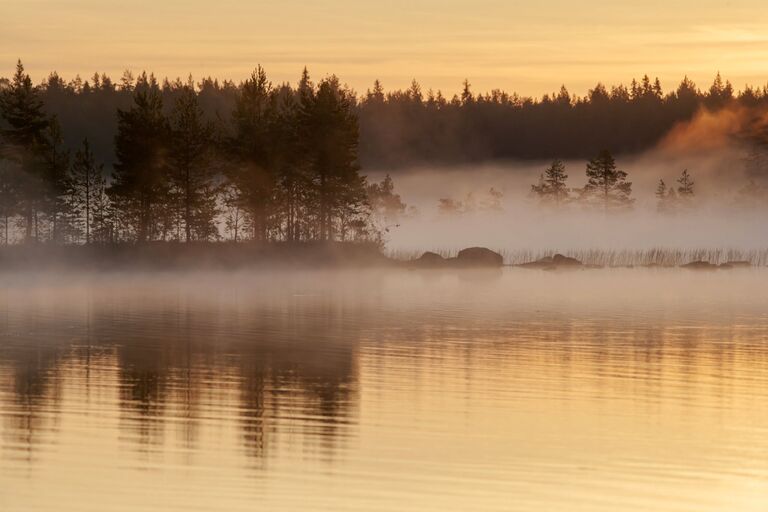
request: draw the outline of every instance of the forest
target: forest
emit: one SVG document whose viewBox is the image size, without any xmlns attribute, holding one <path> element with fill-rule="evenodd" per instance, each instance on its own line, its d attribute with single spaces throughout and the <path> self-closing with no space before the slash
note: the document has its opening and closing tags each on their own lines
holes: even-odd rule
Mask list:
<svg viewBox="0 0 768 512">
<path fill-rule="evenodd" d="M 273 86 L 260 66 L 240 87 L 225 127 L 205 117 L 194 82 L 176 82 L 169 90 L 144 77 L 120 88 L 99 84 L 129 98 L 126 106 L 100 106 L 99 115 L 115 116 L 114 160 L 108 173 L 89 136 L 74 130 L 81 139 L 72 152 L 64 134 L 74 129 L 46 110 L 54 92 L 50 82 L 44 87 L 35 86 L 19 61 L 14 77 L 5 82 L 0 94 L 0 112 L 3 123 L 0 168 L 0 218 L 3 242 L 105 243 L 167 240 L 210 241 L 222 238 L 222 230 L 232 241 L 379 241 L 381 235 L 371 218 L 375 206 L 400 208 L 400 200 L 393 192 L 392 180 L 369 184 L 361 174 L 358 159 L 358 127 L 353 94 L 333 76 L 314 84 L 305 71 L 297 87 Z"/>
<path fill-rule="evenodd" d="M 659 80 L 644 76 L 626 85 L 606 86 L 598 82 L 583 98 L 572 94 L 564 86 L 557 92 L 534 98 L 498 90 L 476 94 L 467 80 L 461 87 L 461 92 L 449 97 L 440 91 L 424 90 L 416 81 L 406 90 L 385 91 L 383 83 L 376 81 L 369 90 L 356 92 L 341 86 L 359 125 L 358 163 L 364 168 L 392 170 L 420 165 L 448 165 L 507 159 L 588 159 L 606 148 L 619 155 L 641 152 L 654 146 L 675 124 L 689 120 L 701 107 L 713 111 L 734 103 L 751 108 L 768 106 L 768 89 L 747 87 L 739 92 L 718 74 L 710 85 L 699 87 L 685 76 L 674 90 L 664 91 Z M 151 74 L 125 72 L 118 80 L 97 72 L 88 79 L 75 78 L 67 81 L 53 72 L 36 87 L 45 115 L 56 117 L 62 129 L 63 140 L 68 147 L 76 147 L 87 136 L 96 159 L 110 169 L 117 158 L 114 141 L 118 128 L 117 110 L 128 110 L 133 103 L 136 91 L 151 88 L 162 100 L 164 114 L 169 114 L 178 96 L 186 86 L 193 84 L 202 118 L 223 132 L 232 130 L 231 116 L 249 80 L 239 83 L 211 78 L 159 80 Z M 7 89 L 12 82 L 11 78 L 0 78 L 0 88 Z M 285 89 L 284 83 L 274 89 Z"/>
<path fill-rule="evenodd" d="M 408 90 L 385 93 L 380 81 L 361 96 L 332 76 L 313 82 L 305 68 L 296 85 L 272 83 L 260 66 L 241 84 L 216 79 L 159 81 L 152 75 L 126 73 L 116 82 L 104 74 L 66 82 L 55 73 L 36 86 L 19 60 L 14 76 L 0 79 L 0 239 L 5 244 L 22 241 L 66 243 L 242 240 L 267 241 L 370 241 L 381 244 L 390 222 L 406 210 L 389 175 L 380 183 L 368 183 L 360 169 L 396 169 L 421 164 L 454 164 L 502 159 L 589 158 L 584 188 L 568 189 L 562 160 L 555 160 L 530 191 L 545 203 L 557 205 L 576 201 L 606 210 L 632 206 L 632 184 L 611 156 L 650 149 L 676 123 L 690 119 L 701 107 L 714 110 L 736 103 L 750 107 L 768 105 L 768 89 L 747 88 L 738 93 L 718 74 L 710 88 L 702 91 L 686 77 L 673 92 L 664 93 L 659 82 L 646 76 L 627 87 L 596 85 L 585 98 L 573 97 L 565 88 L 536 100 L 497 90 L 475 95 L 466 80 L 462 92 L 448 99 L 439 91 L 423 92 L 415 80 Z M 671 211 L 693 196 L 693 181 L 685 170 L 679 190 L 659 182 L 659 211 Z M 444 212 L 460 211 L 461 203 L 445 197 L 437 206 Z"/>
</svg>

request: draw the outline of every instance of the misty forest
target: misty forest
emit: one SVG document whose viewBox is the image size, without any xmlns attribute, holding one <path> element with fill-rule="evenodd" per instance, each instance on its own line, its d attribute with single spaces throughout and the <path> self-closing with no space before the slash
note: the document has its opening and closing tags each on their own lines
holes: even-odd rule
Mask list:
<svg viewBox="0 0 768 512">
<path fill-rule="evenodd" d="M 600 83 L 583 98 L 572 96 L 565 88 L 536 100 L 497 90 L 476 95 L 466 80 L 461 93 L 448 99 L 439 91 L 423 91 L 415 80 L 409 89 L 386 93 L 380 81 L 361 96 L 332 76 L 314 82 L 305 68 L 296 86 L 272 83 L 260 66 L 241 84 L 213 79 L 162 81 L 144 73 L 135 77 L 128 71 L 116 82 L 104 74 L 67 82 L 55 73 L 35 86 L 19 60 L 14 76 L 0 80 L 0 239 L 3 244 L 38 242 L 77 244 L 165 241 L 364 241 L 382 245 L 391 226 L 413 212 L 395 191 L 393 176 L 410 167 L 426 164 L 455 165 L 490 161 L 551 160 L 528 194 L 545 207 L 577 206 L 607 213 L 634 207 L 632 178 L 613 156 L 637 153 L 651 148 L 678 123 L 689 121 L 698 112 L 741 107 L 758 111 L 768 105 L 768 88 L 736 90 L 718 74 L 710 87 L 702 91 L 686 77 L 674 91 L 664 93 L 658 80 L 643 79 L 609 89 Z M 745 143 L 744 165 L 747 177 L 740 187 L 740 202 L 765 203 L 765 133 L 757 117 Z M 680 169 L 675 176 L 659 177 L 655 194 L 658 213 L 671 214 L 695 204 L 695 170 Z M 458 214 L 470 208 L 469 202 L 445 196 L 434 207 L 442 214 Z M 383 181 L 369 181 L 362 169 L 387 171 Z M 501 207 L 502 191 L 489 190 L 490 209 Z M 584 159 L 585 169 L 565 169 L 567 159 Z"/>
</svg>

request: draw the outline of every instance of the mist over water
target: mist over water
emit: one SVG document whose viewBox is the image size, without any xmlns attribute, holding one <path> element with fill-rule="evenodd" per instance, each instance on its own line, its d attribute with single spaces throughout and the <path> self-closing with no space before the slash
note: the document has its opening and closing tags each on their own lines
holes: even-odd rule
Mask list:
<svg viewBox="0 0 768 512">
<path fill-rule="evenodd" d="M 768 276 L 763 268 L 700 274 L 668 268 L 552 273 L 509 268 L 497 271 L 362 271 L 88 275 L 0 276 L 0 507 L 3 511 L 232 510 L 292 510 L 519 511 L 540 510 L 759 511 L 768 499 L 768 386 L 768 291 Z"/>
<path fill-rule="evenodd" d="M 653 151 L 633 156 L 616 156 L 617 167 L 629 173 L 634 201 L 631 210 L 606 213 L 601 209 L 590 209 L 576 202 L 557 209 L 543 205 L 530 191 L 551 161 L 516 161 L 450 168 L 414 168 L 394 175 L 396 191 L 413 210 L 389 230 L 387 247 L 392 251 L 408 253 L 423 250 L 455 251 L 465 247 L 479 245 L 506 252 L 556 250 L 638 250 L 654 248 L 689 249 L 729 249 L 752 250 L 768 248 L 768 231 L 764 228 L 768 205 L 764 196 L 761 204 L 745 204 L 738 194 L 755 178 L 744 171 L 749 145 L 736 142 L 732 133 L 706 133 L 711 120 L 698 121 L 698 117 L 688 125 L 676 127 Z M 696 195 L 690 206 L 668 214 L 660 213 L 654 193 L 660 178 L 670 187 L 678 187 L 677 180 L 685 168 L 694 176 Z M 565 161 L 569 189 L 584 186 L 586 160 Z M 461 202 L 464 211 L 446 215 L 438 206 L 441 197 Z M 494 206 L 491 190 L 501 192 L 502 196 Z M 368 176 L 372 180 L 380 179 L 384 170 Z M 742 125 L 730 129 L 742 133 Z"/>
</svg>

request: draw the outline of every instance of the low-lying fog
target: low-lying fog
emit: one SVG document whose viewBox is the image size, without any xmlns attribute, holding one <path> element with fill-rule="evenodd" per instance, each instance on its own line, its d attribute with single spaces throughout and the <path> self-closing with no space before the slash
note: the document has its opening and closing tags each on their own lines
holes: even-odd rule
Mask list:
<svg viewBox="0 0 768 512">
<path fill-rule="evenodd" d="M 633 207 L 626 212 L 613 212 L 607 215 L 601 210 L 589 210 L 577 202 L 558 209 L 543 207 L 530 190 L 551 162 L 508 162 L 453 168 L 416 168 L 392 173 L 395 189 L 410 209 L 404 217 L 388 221 L 387 248 L 394 253 L 427 250 L 453 251 L 468 246 L 478 245 L 506 251 L 532 250 L 643 249 L 659 247 L 678 248 L 728 248 L 749 250 L 768 247 L 768 230 L 765 222 L 768 215 L 768 196 L 764 193 L 747 201 L 743 193 L 753 179 L 764 188 L 763 177 L 747 170 L 751 146 L 735 142 L 731 133 L 742 129 L 731 113 L 728 119 L 712 119 L 712 115 L 702 114 L 686 125 L 678 126 L 652 151 L 633 156 L 615 155 L 617 167 L 627 172 L 632 185 Z M 671 214 L 660 214 L 655 190 L 661 178 L 670 187 L 678 187 L 677 179 L 685 168 L 693 176 L 695 195 L 689 206 L 678 208 Z M 585 160 L 565 161 L 568 188 L 582 188 L 586 181 Z M 439 207 L 440 198 L 453 200 L 453 213 Z M 387 171 L 368 173 L 371 181 L 380 180 Z"/>
</svg>

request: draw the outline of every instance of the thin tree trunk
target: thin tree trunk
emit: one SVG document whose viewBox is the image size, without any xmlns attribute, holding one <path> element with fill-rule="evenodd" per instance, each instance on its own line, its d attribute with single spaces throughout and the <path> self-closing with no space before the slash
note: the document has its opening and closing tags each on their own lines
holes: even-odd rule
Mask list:
<svg viewBox="0 0 768 512">
<path fill-rule="evenodd" d="M 86 175 L 86 192 L 85 196 L 86 202 L 85 206 L 86 212 L 85 221 L 86 219 L 86 245 L 90 244 L 90 184 L 91 178 L 88 171 Z"/>
<path fill-rule="evenodd" d="M 187 166 L 185 178 L 185 226 L 186 242 L 189 243 L 191 239 L 191 207 L 190 200 L 191 202 L 190 193 L 190 173 L 189 166 Z"/>
</svg>

